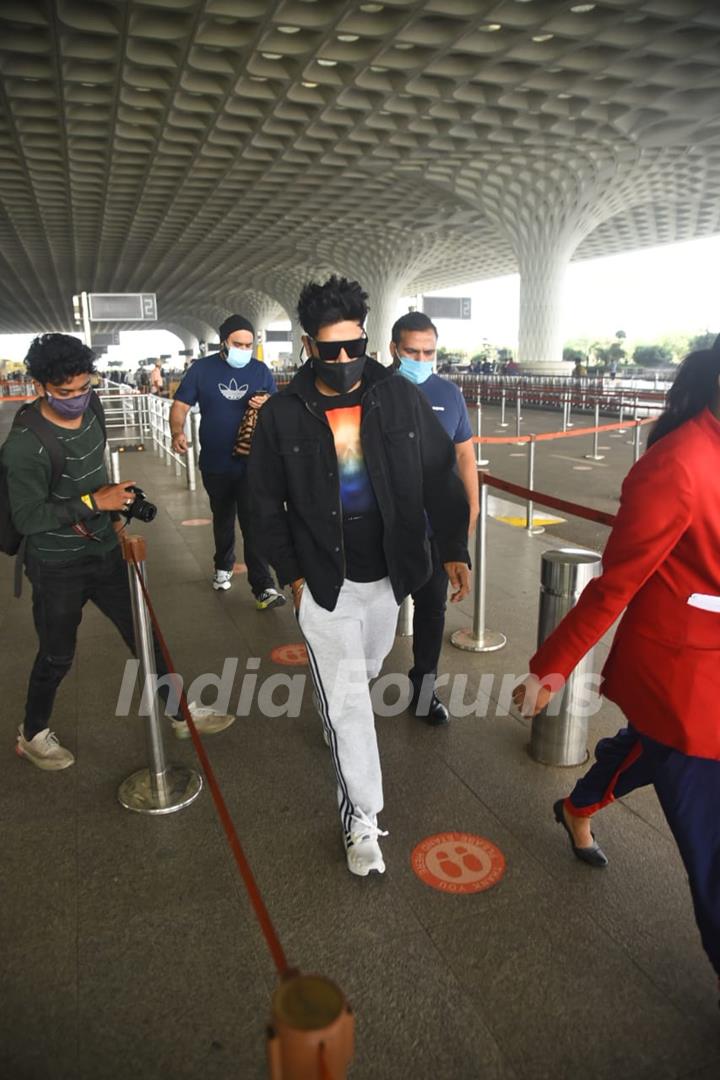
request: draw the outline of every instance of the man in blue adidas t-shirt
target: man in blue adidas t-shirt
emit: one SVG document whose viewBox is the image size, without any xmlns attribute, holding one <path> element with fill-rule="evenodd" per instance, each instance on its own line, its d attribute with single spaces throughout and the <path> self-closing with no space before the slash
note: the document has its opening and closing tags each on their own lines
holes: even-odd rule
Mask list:
<svg viewBox="0 0 720 1080">
<path fill-rule="evenodd" d="M 284 604 L 286 598 L 276 588 L 269 566 L 254 546 L 247 482 L 247 455 L 234 456 L 233 452 L 239 427 L 248 408 L 259 409 L 276 388 L 272 375 L 266 365 L 253 357 L 255 334 L 253 325 L 242 315 L 230 315 L 219 328 L 221 351 L 196 360 L 189 368 L 176 392 L 170 415 L 173 450 L 184 454 L 188 448 L 183 427 L 190 408 L 197 404 L 200 409 L 200 471 L 211 505 L 215 546 L 213 588 L 222 592 L 230 588 L 235 560 L 235 519 L 237 515 L 243 539 L 248 581 L 259 611 Z"/>
<path fill-rule="evenodd" d="M 457 385 L 436 374 L 437 330 L 426 314 L 411 311 L 395 322 L 392 330 L 391 353 L 401 375 L 418 385 L 428 399 L 437 418 L 455 445 L 457 471 L 464 485 L 470 510 L 469 533 L 473 532 L 479 512 L 478 480 L 470 423 L 464 399 Z M 433 559 L 433 572 L 429 580 L 413 594 L 414 608 L 413 635 L 413 667 L 409 674 L 413 687 L 412 707 L 416 715 L 434 725 L 446 724 L 449 718 L 448 710 L 434 691 L 443 639 L 448 579 L 434 540 L 430 537 Z"/>
</svg>

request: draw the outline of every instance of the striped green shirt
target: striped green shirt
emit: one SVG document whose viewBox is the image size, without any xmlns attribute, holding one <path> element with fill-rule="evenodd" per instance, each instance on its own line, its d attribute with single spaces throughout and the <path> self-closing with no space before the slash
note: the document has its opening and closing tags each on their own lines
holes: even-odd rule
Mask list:
<svg viewBox="0 0 720 1080">
<path fill-rule="evenodd" d="M 116 546 L 117 538 L 108 512 L 92 512 L 81 502 L 80 496 L 94 491 L 108 482 L 104 458 L 104 440 L 101 427 L 94 413 L 88 409 L 78 430 L 73 430 L 51 424 L 52 431 L 64 448 L 66 460 L 62 475 L 50 499 L 51 465 L 47 452 L 34 433 L 20 426 L 12 429 L 2 449 L 2 459 L 7 471 L 8 489 L 12 519 L 18 531 L 27 537 L 27 552 L 43 561 L 52 562 L 76 560 L 83 557 L 104 555 Z M 97 539 L 93 540 L 79 535 L 73 530 L 72 523 L 80 520 Z"/>
</svg>

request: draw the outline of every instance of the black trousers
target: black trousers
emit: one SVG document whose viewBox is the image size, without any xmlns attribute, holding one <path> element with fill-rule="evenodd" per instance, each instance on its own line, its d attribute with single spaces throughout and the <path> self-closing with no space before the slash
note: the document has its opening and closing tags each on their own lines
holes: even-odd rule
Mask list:
<svg viewBox="0 0 720 1080">
<path fill-rule="evenodd" d="M 251 520 L 248 483 L 246 470 L 239 474 L 229 473 L 216 474 L 202 471 L 202 476 L 204 487 L 209 497 L 212 514 L 215 546 L 214 564 L 216 570 L 232 571 L 235 561 L 235 518 L 237 517 L 243 539 L 244 549 L 244 560 L 247 567 L 248 584 L 256 597 L 266 589 L 275 587 L 270 568 L 254 547 Z"/>
<path fill-rule="evenodd" d="M 448 576 L 444 569 L 436 543 L 431 537 L 433 568 L 431 576 L 425 584 L 413 594 L 414 608 L 413 631 L 413 667 L 409 673 L 411 680 L 419 691 L 425 677 L 429 675 L 435 679 L 443 640 L 448 583 Z"/>
<path fill-rule="evenodd" d="M 596 762 L 578 782 L 566 803 L 568 812 L 580 816 L 590 816 L 613 801 L 642 786 L 654 786 L 663 811 L 678 847 L 688 876 L 697 923 L 708 958 L 720 979 L 720 761 L 690 756 L 641 734 L 631 727 L 621 729 L 614 737 L 601 739 L 595 750 Z"/>
<path fill-rule="evenodd" d="M 30 556 L 27 561 L 26 574 L 32 585 L 32 604 L 34 621 L 39 641 L 39 647 L 30 675 L 25 710 L 24 733 L 28 739 L 48 727 L 58 687 L 72 665 L 76 647 L 77 632 L 85 604 L 90 600 L 115 625 L 131 653 L 136 654 L 128 574 L 120 549 L 116 547 L 106 555 L 97 557 L 86 556 L 75 561 L 59 563 L 42 562 Z M 156 642 L 155 649 L 156 670 L 159 677 L 168 673 Z M 158 691 L 166 705 L 169 694 L 169 687 L 161 686 Z"/>
</svg>

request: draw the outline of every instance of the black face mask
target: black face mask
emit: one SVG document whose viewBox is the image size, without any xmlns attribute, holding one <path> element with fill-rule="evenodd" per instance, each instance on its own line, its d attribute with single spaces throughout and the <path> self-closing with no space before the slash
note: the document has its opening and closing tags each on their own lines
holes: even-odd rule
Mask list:
<svg viewBox="0 0 720 1080">
<path fill-rule="evenodd" d="M 327 362 L 314 357 L 312 362 L 315 375 L 332 389 L 341 394 L 347 393 L 355 384 L 361 380 L 367 357 L 364 355 L 344 362 Z"/>
</svg>

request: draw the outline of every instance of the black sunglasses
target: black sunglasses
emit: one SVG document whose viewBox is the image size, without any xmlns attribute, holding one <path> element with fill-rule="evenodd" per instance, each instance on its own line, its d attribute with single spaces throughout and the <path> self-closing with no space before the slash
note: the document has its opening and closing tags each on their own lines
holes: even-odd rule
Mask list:
<svg viewBox="0 0 720 1080">
<path fill-rule="evenodd" d="M 318 351 L 319 357 L 322 361 L 330 362 L 338 359 L 341 350 L 345 351 L 348 358 L 357 358 L 365 354 L 366 346 L 368 341 L 367 336 L 358 338 L 347 341 L 319 341 L 316 339 L 312 339 Z"/>
</svg>

